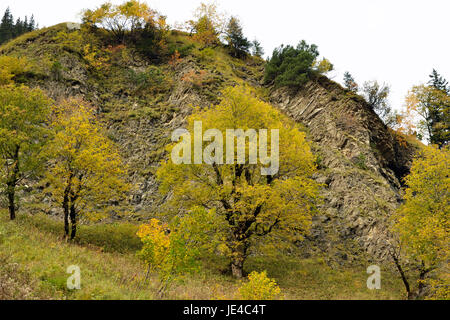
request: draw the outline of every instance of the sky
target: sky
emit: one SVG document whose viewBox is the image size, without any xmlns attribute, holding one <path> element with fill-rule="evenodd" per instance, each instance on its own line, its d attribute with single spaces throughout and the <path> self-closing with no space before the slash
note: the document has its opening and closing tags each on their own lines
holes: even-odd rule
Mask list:
<svg viewBox="0 0 450 320">
<path fill-rule="evenodd" d="M 257 38 L 262 44 L 267 54 L 271 54 L 274 48 L 282 44 L 296 45 L 302 39 L 319 46 L 320 53 L 334 64 L 335 70 L 328 75 L 331 79 L 342 83 L 343 73 L 348 70 L 359 84 L 371 80 L 388 83 L 391 88 L 391 106 L 400 111 L 404 103 L 404 98 L 411 87 L 428 81 L 428 76 L 434 68 L 450 81 L 450 44 L 449 40 L 450 22 L 450 0 L 313 0 L 218 0 L 216 2 L 223 12 L 240 17 L 246 36 L 251 40 Z M 94 8 L 107 0 L 79 0 L 75 1 L 57 0 L 0 0 L 0 15 L 9 6 L 15 18 L 33 14 L 40 27 L 48 26 L 67 21 L 80 22 L 80 11 L 86 8 Z M 150 7 L 167 16 L 168 22 L 172 24 L 190 19 L 195 9 L 203 1 L 199 0 L 146 0 Z M 123 0 L 112 0 L 111 3 L 121 3 Z"/>
</svg>

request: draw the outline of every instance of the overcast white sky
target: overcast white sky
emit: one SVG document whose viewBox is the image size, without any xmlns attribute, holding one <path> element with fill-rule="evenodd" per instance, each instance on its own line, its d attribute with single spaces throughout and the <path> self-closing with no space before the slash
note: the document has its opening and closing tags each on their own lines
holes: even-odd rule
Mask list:
<svg viewBox="0 0 450 320">
<path fill-rule="evenodd" d="M 302 38 L 319 46 L 320 53 L 334 63 L 336 70 L 331 75 L 335 81 L 341 82 L 343 73 L 348 69 L 359 83 L 368 80 L 376 80 L 389 83 L 392 90 L 391 101 L 394 108 L 400 108 L 409 88 L 414 85 L 428 81 L 428 76 L 434 67 L 450 81 L 450 45 L 449 41 L 450 21 L 450 0 L 271 0 L 220 0 L 216 2 L 229 14 L 237 15 L 242 21 L 246 35 L 249 39 L 259 38 L 267 54 L 282 43 L 296 45 Z M 93 8 L 106 1 L 102 0 L 53 1 L 47 0 L 0 0 L 0 15 L 9 6 L 15 18 L 21 16 L 34 14 L 39 26 L 48 26 L 67 21 L 80 21 L 80 11 L 85 8 Z M 181 22 L 189 19 L 201 0 L 146 0 L 149 5 L 168 17 L 169 23 Z M 123 0 L 113 0 L 114 4 Z"/>
</svg>

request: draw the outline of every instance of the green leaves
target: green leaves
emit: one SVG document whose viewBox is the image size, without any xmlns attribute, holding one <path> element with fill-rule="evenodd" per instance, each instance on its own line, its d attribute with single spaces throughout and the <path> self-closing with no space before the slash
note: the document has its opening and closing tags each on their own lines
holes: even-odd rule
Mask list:
<svg viewBox="0 0 450 320">
<path fill-rule="evenodd" d="M 313 72 L 313 66 L 319 54 L 318 49 L 316 45 L 308 45 L 303 39 L 296 48 L 289 45 L 287 46 L 282 45 L 282 46 L 274 50 L 273 54 L 266 66 L 264 82 L 267 84 L 273 82 L 276 87 L 288 86 L 289 87 L 299 87 L 306 83 Z"/>
<path fill-rule="evenodd" d="M 49 131 L 46 125 L 50 110 L 51 100 L 47 98 L 41 90 L 37 89 L 31 89 L 25 86 L 16 86 L 10 85 L 1 87 L 0 94 L 0 157 L 2 160 L 2 169 L 9 173 L 12 162 L 19 160 L 20 164 L 19 170 L 21 175 L 32 173 L 36 170 L 40 161 L 40 152 L 42 146 L 48 138 Z M 14 154 L 17 149 L 19 150 L 17 160 Z"/>
</svg>

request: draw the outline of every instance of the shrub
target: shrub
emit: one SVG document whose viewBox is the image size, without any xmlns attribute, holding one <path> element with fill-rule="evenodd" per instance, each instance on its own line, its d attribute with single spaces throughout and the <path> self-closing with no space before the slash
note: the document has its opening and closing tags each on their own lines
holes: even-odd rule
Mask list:
<svg viewBox="0 0 450 320">
<path fill-rule="evenodd" d="M 363 170 L 367 170 L 368 168 L 366 164 L 366 157 L 365 155 L 361 153 L 358 157 L 355 164 L 356 164 L 357 167 Z"/>
<path fill-rule="evenodd" d="M 205 252 L 213 247 L 215 242 L 211 240 L 215 234 L 214 229 L 214 221 L 215 215 L 214 211 L 207 211 L 201 208 L 194 208 L 189 214 L 182 218 L 177 217 L 173 219 L 170 225 L 162 222 L 156 219 L 151 219 L 148 224 L 141 225 L 137 233 L 142 242 L 143 246 L 138 255 L 148 267 L 148 272 L 153 271 L 158 272 L 161 285 L 158 292 L 162 295 L 172 281 L 183 274 L 190 273 L 199 270 L 199 259 Z"/>
<path fill-rule="evenodd" d="M 31 66 L 29 62 L 24 58 L 18 58 L 7 56 L 0 56 L 0 85 L 5 85 L 13 83 L 15 81 L 20 80 L 19 77 L 25 74 L 30 71 Z"/>
<path fill-rule="evenodd" d="M 188 44 L 180 46 L 179 46 L 176 44 L 172 44 L 169 46 L 168 53 L 171 56 L 177 52 L 181 56 L 179 57 L 183 58 L 191 54 L 191 52 L 195 47 L 195 45 L 193 44 Z"/>
<path fill-rule="evenodd" d="M 149 66 L 145 71 L 141 72 L 137 72 L 130 68 L 129 78 L 135 87 L 136 93 L 140 92 L 143 90 L 150 90 L 154 92 L 161 92 L 167 89 L 168 85 L 164 74 L 161 69 L 155 66 Z"/>
<path fill-rule="evenodd" d="M 260 273 L 253 271 L 248 277 L 249 281 L 241 286 L 239 289 L 239 293 L 242 299 L 247 300 L 275 300 L 280 298 L 281 290 L 274 279 L 268 278 L 266 270 Z"/>
</svg>

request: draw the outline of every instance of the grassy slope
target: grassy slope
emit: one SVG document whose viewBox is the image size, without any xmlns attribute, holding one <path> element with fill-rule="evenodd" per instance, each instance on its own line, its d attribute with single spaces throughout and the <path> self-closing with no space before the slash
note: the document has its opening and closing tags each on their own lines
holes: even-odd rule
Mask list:
<svg viewBox="0 0 450 320">
<path fill-rule="evenodd" d="M 22 287 L 26 286 L 31 293 L 27 295 L 3 296 L 3 298 L 74 299 L 154 299 L 157 284 L 156 277 L 151 277 L 148 285 L 141 286 L 146 271 L 133 252 L 135 245 L 131 227 L 117 227 L 123 237 L 118 237 L 111 228 L 82 227 L 80 235 L 83 245 L 66 243 L 60 237 L 56 222 L 41 218 L 22 217 L 14 222 L 7 221 L 7 212 L 0 210 L 0 278 L 12 278 L 10 286 Z M 397 276 L 387 271 L 382 272 L 382 289 L 378 291 L 371 291 L 366 288 L 367 275 L 363 266 L 330 267 L 320 258 L 308 259 L 272 257 L 252 257 L 246 265 L 247 270 L 267 270 L 270 276 L 275 278 L 279 284 L 286 299 L 403 299 L 402 285 Z M 205 261 L 203 271 L 174 285 L 165 298 L 172 299 L 234 299 L 239 282 L 221 274 L 219 268 L 220 263 L 212 260 Z M 67 291 L 66 286 L 67 275 L 66 268 L 71 265 L 78 265 L 81 269 L 82 289 L 78 291 Z M 11 270 L 10 263 L 17 263 L 15 270 Z M 108 236 L 113 244 L 108 244 Z M 96 247 L 88 242 L 95 242 Z M 131 233 L 127 236 L 123 236 L 127 232 Z"/>
</svg>

